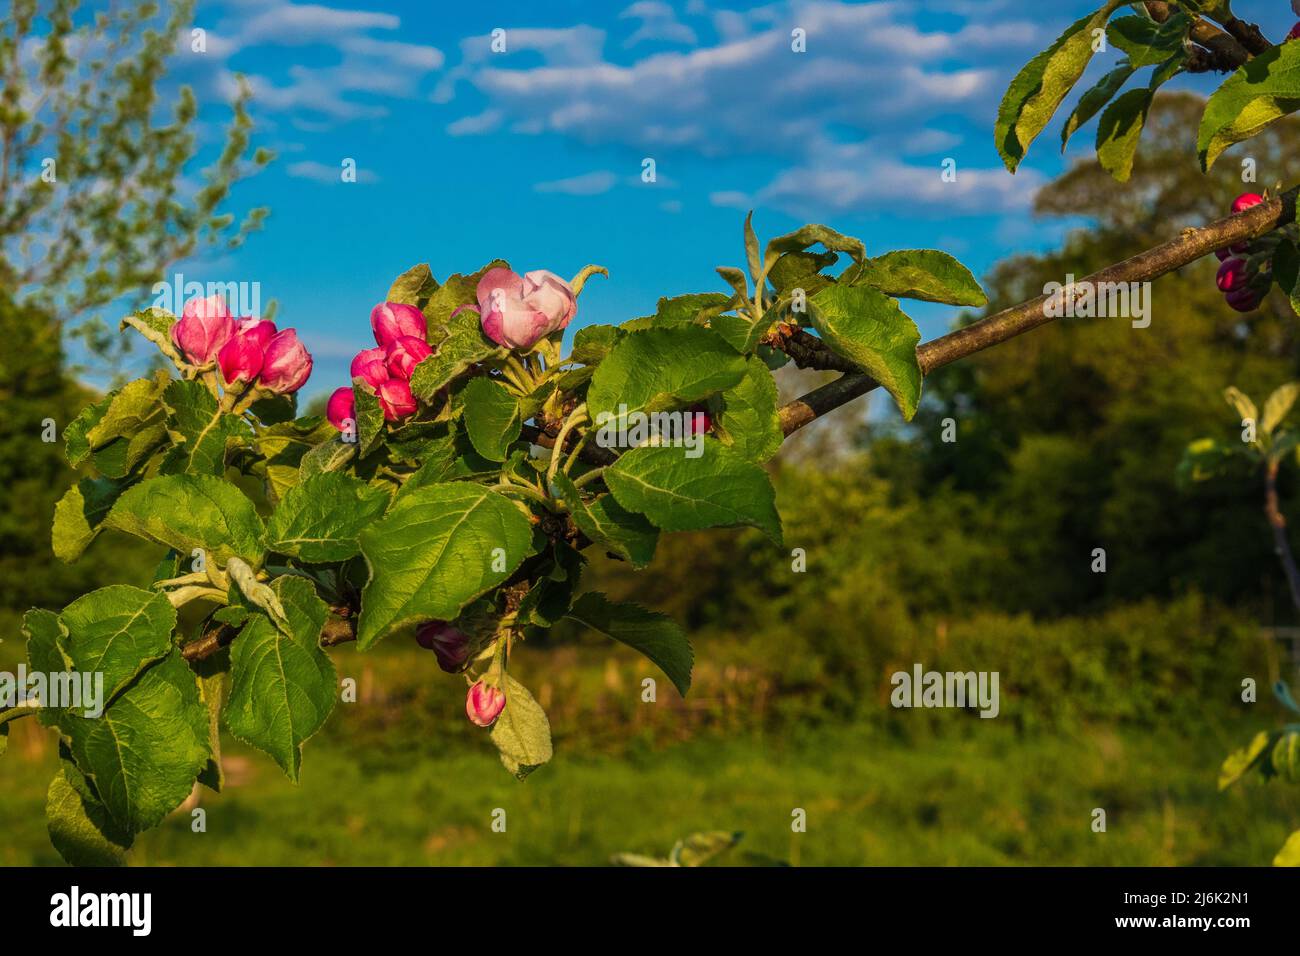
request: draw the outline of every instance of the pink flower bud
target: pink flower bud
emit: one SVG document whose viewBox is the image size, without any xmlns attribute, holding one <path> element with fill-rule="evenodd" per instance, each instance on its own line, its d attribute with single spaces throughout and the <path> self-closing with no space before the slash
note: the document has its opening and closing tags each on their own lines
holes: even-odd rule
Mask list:
<svg viewBox="0 0 1300 956">
<path fill-rule="evenodd" d="M 382 384 L 391 377 L 386 364 L 386 351 L 382 348 L 375 348 L 360 351 L 352 362 L 350 368 L 350 374 L 353 379 L 361 379 L 372 393 Z"/>
<path fill-rule="evenodd" d="M 449 673 L 458 672 L 469 658 L 470 650 L 470 641 L 468 636 L 447 622 L 434 620 L 423 625 L 416 631 L 416 639 L 420 646 L 435 653 L 440 668 Z"/>
<path fill-rule="evenodd" d="M 576 300 L 570 285 L 551 272 L 540 270 L 526 273 L 522 278 L 509 269 L 495 268 L 484 274 L 477 287 L 478 306 L 483 330 L 486 336 L 499 345 L 514 349 L 530 349 L 542 338 L 566 327 L 576 313 Z"/>
<path fill-rule="evenodd" d="M 375 306 L 371 313 L 371 324 L 376 341 L 381 347 L 385 347 L 397 339 L 406 336 L 427 340 L 427 323 L 419 309 L 411 305 L 386 301 Z"/>
<path fill-rule="evenodd" d="M 1253 193 L 1243 193 L 1236 198 L 1232 204 L 1231 210 L 1234 214 L 1245 210 L 1264 202 L 1263 196 Z"/>
<path fill-rule="evenodd" d="M 1247 265 L 1244 260 L 1237 258 L 1230 258 L 1223 262 L 1219 268 L 1216 277 L 1216 283 L 1219 290 L 1226 293 L 1243 287 L 1248 282 Z"/>
<path fill-rule="evenodd" d="M 1284 42 L 1288 42 L 1300 38 L 1300 22 L 1297 22 L 1291 29 L 1286 36 Z"/>
<path fill-rule="evenodd" d="M 296 392 L 309 378 L 314 363 L 311 356 L 298 338 L 294 329 L 287 329 L 273 335 L 266 346 L 261 374 L 261 385 L 274 393 L 283 394 Z"/>
<path fill-rule="evenodd" d="M 170 333 L 173 344 L 192 364 L 205 365 L 216 359 L 217 354 L 235 332 L 235 323 L 223 298 L 219 294 L 203 299 L 193 299 L 185 304 L 181 318 L 171 326 Z"/>
<path fill-rule="evenodd" d="M 227 384 L 254 381 L 263 368 L 265 343 L 270 340 L 264 331 L 256 326 L 246 326 L 241 322 L 241 327 L 218 352 L 217 359 L 223 378 Z"/>
<path fill-rule="evenodd" d="M 386 420 L 392 422 L 411 415 L 416 411 L 417 405 L 407 381 L 400 379 L 389 379 L 377 387 L 376 394 Z"/>
<path fill-rule="evenodd" d="M 411 336 L 403 336 L 388 345 L 385 350 L 387 357 L 387 370 L 392 377 L 409 380 L 416 365 L 423 359 L 432 354 L 432 349 L 424 339 Z"/>
<path fill-rule="evenodd" d="M 1261 300 L 1259 293 L 1250 287 L 1243 287 L 1226 293 L 1225 300 L 1230 307 L 1239 312 L 1249 312 L 1257 308 Z"/>
<path fill-rule="evenodd" d="M 355 424 L 355 395 L 352 387 L 340 387 L 333 392 L 328 400 L 326 414 L 330 423 L 341 432 L 345 431 L 345 421 L 352 420 Z"/>
<path fill-rule="evenodd" d="M 505 707 L 506 699 L 504 691 L 481 680 L 468 689 L 466 703 L 466 714 L 472 722 L 481 727 L 489 727 Z"/>
<path fill-rule="evenodd" d="M 697 404 L 690 409 L 688 423 L 688 434 L 692 435 L 708 433 L 712 427 L 712 419 L 705 406 Z"/>
</svg>

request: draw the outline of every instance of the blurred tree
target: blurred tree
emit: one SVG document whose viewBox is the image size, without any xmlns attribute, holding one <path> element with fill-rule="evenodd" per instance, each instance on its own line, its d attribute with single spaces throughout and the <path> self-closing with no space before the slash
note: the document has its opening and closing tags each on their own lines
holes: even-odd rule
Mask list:
<svg viewBox="0 0 1300 956">
<path fill-rule="evenodd" d="M 95 585 L 96 567 L 151 557 L 150 549 L 122 552 L 124 545 L 108 537 L 100 546 L 102 559 L 66 569 L 52 557 L 49 541 L 53 505 L 73 478 L 58 442 L 48 442 L 47 420 L 61 432 L 90 395 L 65 369 L 65 336 L 80 335 L 96 357 L 115 365 L 126 337 L 108 333 L 93 311 L 123 299 L 139 301 L 173 262 L 215 245 L 234 246 L 261 223 L 266 210 L 254 208 L 237 227 L 224 206 L 232 183 L 270 161 L 268 152 L 251 149 L 247 90 L 241 86 L 221 148 L 196 189 L 184 186 L 198 151 L 193 128 L 198 106 L 189 87 L 167 88 L 164 81 L 179 38 L 190 34 L 193 0 L 176 1 L 164 13 L 156 3 L 140 2 L 82 15 L 73 0 L 11 0 L 0 30 L 0 263 L 0 400 L 5 410 L 0 428 L 0 605 L 12 615 L 31 605 L 58 606 Z"/>
</svg>

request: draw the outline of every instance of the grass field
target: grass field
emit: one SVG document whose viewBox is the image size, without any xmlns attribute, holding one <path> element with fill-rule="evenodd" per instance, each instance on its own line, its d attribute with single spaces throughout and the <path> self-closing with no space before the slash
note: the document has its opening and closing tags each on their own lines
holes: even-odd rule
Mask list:
<svg viewBox="0 0 1300 956">
<path fill-rule="evenodd" d="M 301 786 L 294 787 L 262 756 L 228 744 L 226 793 L 202 795 L 208 831 L 191 833 L 189 815 L 178 815 L 140 838 L 131 858 L 135 865 L 440 864 L 600 865 L 618 850 L 663 855 L 677 838 L 701 829 L 742 830 L 746 835 L 732 862 L 784 861 L 804 865 L 956 864 L 1163 865 L 1266 864 L 1300 818 L 1300 789 L 1271 786 L 1216 793 L 1214 776 L 1223 752 L 1245 735 L 1170 732 L 1157 738 L 1099 729 L 1071 739 L 1043 735 L 1027 739 L 992 725 L 953 739 L 907 744 L 881 732 L 849 726 L 798 736 L 702 737 L 658 748 L 632 747 L 618 756 L 565 752 L 522 784 L 505 774 L 488 744 L 441 753 L 366 750 L 346 743 L 346 731 L 310 745 Z M 44 791 L 56 765 L 52 745 L 42 737 L 22 735 L 0 763 L 3 827 L 2 864 L 56 864 L 43 825 Z M 1107 809 L 1107 833 L 1093 833 L 1090 826 L 1093 807 Z M 807 811 L 807 833 L 791 832 L 792 809 Z M 506 833 L 492 832 L 495 808 L 506 810 Z"/>
</svg>

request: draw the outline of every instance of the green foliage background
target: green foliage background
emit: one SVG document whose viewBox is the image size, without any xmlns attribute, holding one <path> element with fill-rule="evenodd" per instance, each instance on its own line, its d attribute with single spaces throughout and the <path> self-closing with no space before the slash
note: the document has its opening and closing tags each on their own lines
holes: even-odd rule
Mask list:
<svg viewBox="0 0 1300 956">
<path fill-rule="evenodd" d="M 1173 471 L 1187 442 L 1225 421 L 1221 390 L 1231 382 L 1256 395 L 1297 376 L 1296 319 L 1278 294 L 1245 321 L 1223 305 L 1205 261 L 1155 284 L 1151 328 L 1135 330 L 1125 320 L 1065 320 L 935 374 L 912 424 L 867 422 L 845 409 L 792 440 L 772 465 L 788 547 L 807 550 L 804 575 L 756 531 L 666 535 L 648 573 L 598 561 L 596 587 L 672 614 L 691 632 L 697 659 L 693 689 L 685 701 L 635 653 L 565 627 L 522 653 L 518 667 L 552 721 L 559 758 L 521 785 L 500 772 L 497 756 L 463 719 L 463 684 L 440 673 L 428 653 L 394 644 L 362 658 L 350 646 L 333 651 L 340 675 L 358 680 L 359 703 L 341 706 L 317 740 L 297 789 L 266 759 L 225 739 L 226 793 L 203 793 L 209 832 L 193 835 L 186 813 L 139 837 L 133 863 L 602 863 L 617 850 L 660 854 L 679 837 L 702 828 L 746 830 L 744 861 L 843 864 L 1265 864 L 1300 819 L 1300 790 L 1274 785 L 1215 791 L 1222 755 L 1279 719 L 1276 705 L 1240 703 L 1242 677 L 1266 684 L 1292 668 L 1259 628 L 1293 622 L 1255 488 L 1234 481 L 1177 490 Z M 72 478 L 58 445 L 40 442 L 40 421 L 68 422 L 87 394 L 63 369 L 58 327 L 44 314 L 0 302 L 0 340 L 31 345 L 0 353 L 0 485 L 9 491 L 0 507 L 0 667 L 18 661 L 17 616 L 29 606 L 59 607 L 97 584 L 146 578 L 158 554 L 109 531 L 77 566 L 60 565 L 47 550 L 52 505 Z M 1007 259 L 987 282 L 990 312 L 1030 297 L 1069 271 L 1079 277 L 1224 210 L 1241 186 L 1226 163 L 1204 177 L 1192 151 L 1200 105 L 1188 96 L 1158 99 L 1128 185 L 1117 188 L 1093 161 L 1076 167 L 1039 196 L 1042 211 L 1087 216 L 1100 227 L 1070 237 L 1058 252 Z M 46 785 L 56 764 L 53 739 L 19 721 L 0 766 L 1 864 L 58 862 L 42 825 Z M 955 711 L 896 711 L 889 706 L 890 674 L 917 662 L 936 670 L 999 670 L 1003 714 L 994 721 Z M 1261 177 L 1286 180 L 1300 135 L 1289 121 L 1256 139 Z M 640 680 L 657 677 L 659 703 L 640 703 Z M 808 833 L 790 834 L 792 808 L 808 810 Z M 507 835 L 489 831 L 491 808 L 508 811 Z M 1107 549 L 1108 573 L 1090 573 L 1092 548 Z M 1090 832 L 1092 808 L 1107 808 L 1108 833 Z M 958 421 L 957 443 L 939 440 L 945 417 Z M 1283 486 L 1287 514 L 1300 521 L 1293 487 Z"/>
</svg>

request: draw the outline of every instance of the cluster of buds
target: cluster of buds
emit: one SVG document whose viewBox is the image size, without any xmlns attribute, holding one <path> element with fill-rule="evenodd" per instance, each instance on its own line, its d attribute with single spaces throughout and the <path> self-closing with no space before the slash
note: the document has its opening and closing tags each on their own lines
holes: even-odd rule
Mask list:
<svg viewBox="0 0 1300 956">
<path fill-rule="evenodd" d="M 249 317 L 235 319 L 221 295 L 186 302 L 181 317 L 171 326 L 170 335 L 173 343 L 185 360 L 203 371 L 218 367 L 228 395 L 234 395 L 236 387 L 241 394 L 289 394 L 298 391 L 308 379 L 312 369 L 312 358 L 297 336 L 295 329 L 278 330 L 273 322 Z"/>
<path fill-rule="evenodd" d="M 416 641 L 421 647 L 434 653 L 440 668 L 447 673 L 458 673 L 464 671 L 474 652 L 474 643 L 468 634 L 447 621 L 433 620 L 424 623 L 416 631 Z M 500 685 L 499 673 L 493 668 L 486 675 L 473 683 L 467 691 L 466 714 L 473 723 L 481 727 L 489 727 L 505 708 L 506 696 Z"/>
<path fill-rule="evenodd" d="M 371 324 L 377 347 L 360 351 L 351 362 L 350 375 L 367 391 L 376 396 L 386 420 L 392 422 L 408 417 L 416 411 L 417 404 L 410 387 L 410 378 L 416 366 L 433 352 L 427 341 L 427 323 L 421 311 L 413 305 L 385 301 L 375 306 L 371 313 Z M 344 430 L 346 421 L 355 418 L 355 396 L 351 387 L 341 387 L 332 394 L 327 405 L 327 417 L 340 431 Z"/>
<path fill-rule="evenodd" d="M 1257 308 L 1271 284 L 1271 275 L 1267 268 L 1261 269 L 1258 261 L 1262 258 L 1267 266 L 1271 256 L 1271 245 L 1266 251 L 1262 247 L 1270 244 L 1263 239 L 1255 241 L 1261 248 L 1257 249 L 1247 242 L 1237 243 L 1226 249 L 1216 250 L 1216 255 L 1221 262 L 1216 278 L 1217 287 L 1224 294 L 1226 303 L 1237 312 L 1249 312 Z M 1235 198 L 1230 211 L 1237 213 L 1264 202 L 1264 197 L 1254 193 L 1245 193 Z"/>
</svg>

